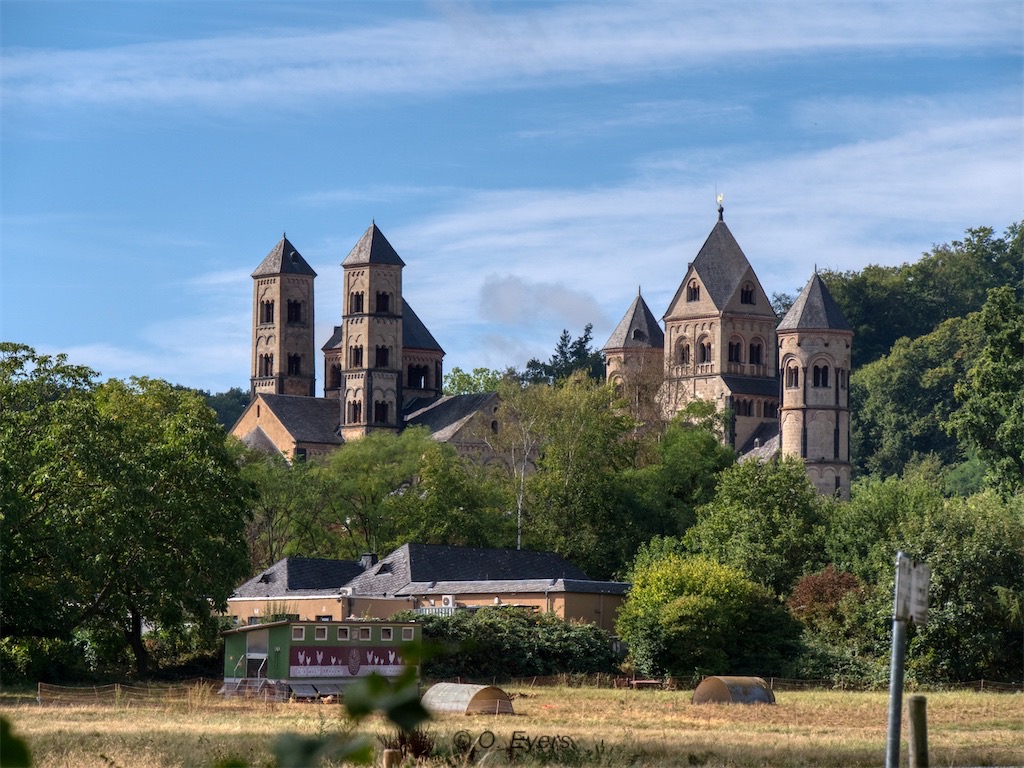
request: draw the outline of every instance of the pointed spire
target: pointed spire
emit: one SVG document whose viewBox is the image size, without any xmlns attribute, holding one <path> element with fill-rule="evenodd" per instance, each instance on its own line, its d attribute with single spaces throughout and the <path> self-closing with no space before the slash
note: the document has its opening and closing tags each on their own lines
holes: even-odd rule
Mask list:
<svg viewBox="0 0 1024 768">
<path fill-rule="evenodd" d="M 724 222 L 724 204 L 723 206 L 724 195 L 721 193 L 717 193 L 717 201 L 718 221 Z"/>
</svg>

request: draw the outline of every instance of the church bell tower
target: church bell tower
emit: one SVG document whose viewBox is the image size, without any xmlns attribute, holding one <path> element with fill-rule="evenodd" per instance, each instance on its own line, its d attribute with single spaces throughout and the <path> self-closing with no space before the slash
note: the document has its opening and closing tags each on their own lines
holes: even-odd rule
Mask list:
<svg viewBox="0 0 1024 768">
<path fill-rule="evenodd" d="M 253 311 L 250 394 L 284 394 L 315 397 L 314 292 L 315 272 L 284 235 L 253 273 Z"/>
</svg>

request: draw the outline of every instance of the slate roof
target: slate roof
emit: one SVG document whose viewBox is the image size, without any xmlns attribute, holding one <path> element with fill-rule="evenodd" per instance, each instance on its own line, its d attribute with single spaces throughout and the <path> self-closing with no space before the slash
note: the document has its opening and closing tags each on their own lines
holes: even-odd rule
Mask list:
<svg viewBox="0 0 1024 768">
<path fill-rule="evenodd" d="M 506 594 L 518 592 L 542 592 L 559 593 L 564 592 L 598 594 L 624 594 L 629 591 L 630 583 L 555 578 L 557 579 L 517 579 L 474 581 L 411 582 L 401 589 L 397 596 L 411 595 L 446 594 L 467 594 L 493 592 L 500 594 Z"/>
<path fill-rule="evenodd" d="M 343 441 L 338 431 L 340 423 L 340 405 L 339 400 L 293 395 L 261 394 L 260 398 L 279 420 L 297 442 L 341 445 Z"/>
<path fill-rule="evenodd" d="M 497 402 L 497 395 L 493 393 L 480 393 L 476 394 L 447 395 L 428 400 L 421 398 L 415 399 L 406 405 L 405 426 L 424 426 L 430 431 L 433 438 L 439 442 L 446 442 L 453 438 L 460 429 L 470 421 L 475 414 Z"/>
<path fill-rule="evenodd" d="M 766 460 L 774 456 L 781 449 L 781 437 L 778 420 L 761 424 L 738 450 L 739 461 L 755 458 Z"/>
<path fill-rule="evenodd" d="M 347 586 L 357 595 L 387 595 L 406 594 L 413 583 L 424 584 L 447 582 L 488 582 L 492 591 L 495 582 L 506 581 L 569 579 L 581 581 L 591 581 L 585 573 L 555 553 L 524 550 L 498 549 L 415 544 L 410 543 L 402 546 L 352 580 Z"/>
<path fill-rule="evenodd" d="M 724 374 L 720 377 L 733 394 L 753 395 L 767 397 L 779 397 L 779 383 L 777 378 L 750 377 L 728 374 Z"/>
<path fill-rule="evenodd" d="M 852 331 L 852 328 L 816 271 L 778 326 L 776 331 L 801 330 L 831 330 Z"/>
<path fill-rule="evenodd" d="M 318 558 L 289 557 L 282 559 L 238 587 L 233 594 L 232 598 L 282 598 L 300 596 L 336 595 L 341 587 L 364 571 L 361 562 Z"/>
<path fill-rule="evenodd" d="M 642 297 L 638 289 L 637 297 L 611 335 L 603 349 L 608 350 L 632 347 L 645 347 L 660 348 L 664 346 L 664 334 L 657 320 Z"/>
<path fill-rule="evenodd" d="M 270 454 L 278 454 L 278 448 L 261 427 L 257 427 L 241 438 L 241 442 L 249 448 Z"/>
<path fill-rule="evenodd" d="M 383 264 L 404 267 L 404 263 L 395 250 L 373 222 L 343 261 L 341 266 L 349 266 L 367 264 Z"/>
<path fill-rule="evenodd" d="M 408 302 L 403 299 L 403 348 L 438 351 L 444 354 L 443 350 L 424 324 L 412 309 Z"/>
<path fill-rule="evenodd" d="M 282 274 L 295 274 L 315 277 L 316 273 L 294 247 L 286 237 L 282 237 L 260 264 L 250 275 L 253 277 Z"/>
<path fill-rule="evenodd" d="M 321 348 L 322 351 L 326 351 L 331 349 L 340 348 L 343 341 L 342 326 L 333 326 L 333 332 L 331 336 L 325 344 Z"/>
</svg>

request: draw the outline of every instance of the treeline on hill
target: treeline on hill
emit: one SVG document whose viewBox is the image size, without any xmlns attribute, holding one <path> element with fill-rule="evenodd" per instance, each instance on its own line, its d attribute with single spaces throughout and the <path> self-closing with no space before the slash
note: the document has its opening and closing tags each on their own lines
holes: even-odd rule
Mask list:
<svg viewBox="0 0 1024 768">
<path fill-rule="evenodd" d="M 209 627 L 208 614 L 242 578 L 288 555 L 353 558 L 364 552 L 384 553 L 408 541 L 555 550 L 597 578 L 622 578 L 634 584 L 617 629 L 632 649 L 626 664 L 642 675 L 755 672 L 873 683 L 887 676 L 894 555 L 899 548 L 932 566 L 931 621 L 910 631 L 908 673 L 920 681 L 1021 680 L 1024 599 L 1024 306 L 1020 268 L 1024 258 L 1021 228 L 1015 224 L 1000 238 L 987 229 L 969 230 L 965 240 L 937 247 L 913 264 L 822 276 L 857 332 L 851 390 L 855 478 L 850 502 L 818 496 L 797 461 L 737 462 L 720 441 L 723 418 L 700 401 L 667 424 L 639 398 L 625 400 L 603 383 L 589 325 L 578 339 L 564 332 L 549 362 L 530 361 L 525 371 L 453 370 L 445 380 L 449 392 L 496 391 L 501 395 L 500 426 L 477 435 L 502 461 L 471 461 L 414 428 L 396 436 L 375 433 L 324 460 L 290 465 L 212 437 L 213 413 L 195 405 L 199 395 L 147 380 L 96 384 L 93 373 L 12 345 L 3 347 L 0 404 L 4 546 L 0 555 L 0 662 L 5 670 L 39 668 L 48 643 L 82 650 L 91 670 L 112 669 L 133 655 L 140 672 L 150 659 L 163 663 L 215 636 L 182 628 Z M 538 634 L 514 618 L 487 624 L 477 629 L 467 616 L 430 628 L 435 637 L 515 644 L 514 633 Z M 141 623 L 159 628 L 141 643 Z M 65 584 L 66 563 L 82 563 Z M 524 652 L 541 668 L 539 650 Z M 492 664 L 494 651 L 473 658 Z"/>
</svg>

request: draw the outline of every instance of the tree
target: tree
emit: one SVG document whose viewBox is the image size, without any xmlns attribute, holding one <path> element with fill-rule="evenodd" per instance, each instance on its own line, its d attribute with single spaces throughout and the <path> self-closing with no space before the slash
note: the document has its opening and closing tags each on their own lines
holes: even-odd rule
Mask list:
<svg viewBox="0 0 1024 768">
<path fill-rule="evenodd" d="M 697 677 L 702 674 L 783 672 L 787 660 L 799 652 L 799 628 L 767 589 L 746 579 L 739 570 L 704 557 L 688 557 L 669 550 L 660 556 L 651 557 L 645 552 L 633 565 L 631 590 L 619 614 L 616 630 L 630 646 L 629 660 L 639 673 L 647 676 L 667 674 Z"/>
<path fill-rule="evenodd" d="M 213 414 L 198 395 L 155 380 L 110 381 L 97 387 L 90 370 L 68 365 L 65 358 L 41 356 L 20 345 L 5 344 L 0 347 L 0 456 L 5 540 L 0 565 L 4 587 L 0 601 L 3 632 L 9 636 L 67 638 L 77 629 L 114 630 L 135 655 L 137 672 L 145 674 L 149 658 L 141 637 L 143 623 L 174 625 L 192 619 L 200 621 L 225 604 L 236 583 L 249 572 L 243 536 L 248 492 Z"/>
<path fill-rule="evenodd" d="M 697 509 L 697 522 L 686 534 L 686 542 L 692 551 L 736 568 L 749 578 L 781 596 L 785 596 L 801 575 L 822 565 L 822 549 L 825 500 L 817 494 L 807 477 L 803 462 L 797 459 L 786 458 L 764 462 L 753 458 L 721 471 L 714 500 Z"/>
<path fill-rule="evenodd" d="M 992 290 L 980 314 L 980 322 L 984 343 L 974 363 L 963 380 L 956 383 L 954 393 L 961 406 L 949 419 L 949 428 L 962 440 L 975 447 L 980 457 L 988 464 L 989 470 L 987 477 L 990 484 L 1004 494 L 1012 494 L 1024 488 L 1024 364 L 1024 304 L 1019 293 L 1009 286 Z"/>
<path fill-rule="evenodd" d="M 483 367 L 474 368 L 470 374 L 458 367 L 453 367 L 444 377 L 443 391 L 446 395 L 475 394 L 494 392 L 498 390 L 500 384 L 506 378 L 519 376 L 513 369 L 509 369 L 504 372 Z"/>
<path fill-rule="evenodd" d="M 605 378 L 605 364 L 603 352 L 591 348 L 592 334 L 592 323 L 585 326 L 583 334 L 574 340 L 567 329 L 562 332 L 554 353 L 545 364 L 535 357 L 528 361 L 524 375 L 524 380 L 531 383 L 553 383 L 567 378 L 576 371 L 582 371 L 594 381 L 603 382 Z"/>
<path fill-rule="evenodd" d="M 230 429 L 241 416 L 250 401 L 250 396 L 249 392 L 238 387 L 233 387 L 223 392 L 215 393 L 201 392 L 208 406 L 216 412 L 218 421 L 226 430 Z"/>
<path fill-rule="evenodd" d="M 382 431 L 370 433 L 358 441 L 347 443 L 329 456 L 325 463 L 318 465 L 317 475 L 324 497 L 324 510 L 321 520 L 324 540 L 330 542 L 330 556 L 338 558 L 357 558 L 363 553 L 379 553 L 402 543 L 403 533 L 396 523 L 395 512 L 402 493 L 411 487 L 420 467 L 421 458 L 433 443 L 426 428 L 409 428 L 397 435 Z"/>
<path fill-rule="evenodd" d="M 943 427 L 957 406 L 954 396 L 954 384 L 963 378 L 975 354 L 979 324 L 971 319 L 955 318 L 941 323 L 930 333 L 914 339 L 900 338 L 889 353 L 855 371 L 850 380 L 851 411 L 855 414 L 851 437 L 853 458 L 860 472 L 883 476 L 898 475 L 914 457 L 933 453 L 946 465 L 955 465 L 961 457 L 960 446 Z"/>
</svg>

